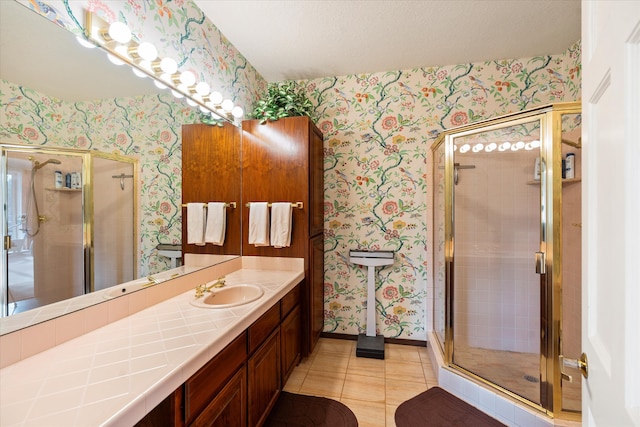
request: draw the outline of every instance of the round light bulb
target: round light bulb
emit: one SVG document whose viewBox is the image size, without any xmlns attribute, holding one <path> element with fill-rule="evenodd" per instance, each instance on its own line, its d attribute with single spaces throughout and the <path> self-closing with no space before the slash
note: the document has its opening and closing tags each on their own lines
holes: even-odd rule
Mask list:
<svg viewBox="0 0 640 427">
<path fill-rule="evenodd" d="M 133 67 L 132 69 L 133 73 L 138 77 L 143 78 L 149 77 L 144 72 L 135 67 Z"/>
<path fill-rule="evenodd" d="M 113 50 L 121 56 L 125 58 L 129 58 L 128 50 L 126 46 L 122 45 L 119 45 Z"/>
<path fill-rule="evenodd" d="M 483 150 L 484 149 L 484 145 L 481 143 L 479 143 L 475 145 L 472 150 L 475 153 L 477 153 Z"/>
<path fill-rule="evenodd" d="M 178 68 L 176 61 L 171 58 L 166 57 L 168 58 L 163 58 L 160 62 L 160 67 L 163 72 L 172 75 L 176 73 Z"/>
<path fill-rule="evenodd" d="M 199 106 L 199 108 L 202 113 L 208 114 L 211 112 L 208 109 L 202 106 Z"/>
<path fill-rule="evenodd" d="M 490 143 L 485 147 L 485 151 L 487 152 L 491 152 L 495 150 L 497 148 L 497 144 L 495 143 Z"/>
<path fill-rule="evenodd" d="M 460 153 L 465 153 L 469 151 L 471 147 L 470 146 L 469 144 L 464 144 L 464 145 L 460 147 Z"/>
<path fill-rule="evenodd" d="M 97 46 L 84 38 L 79 36 L 76 37 L 76 38 L 79 44 L 84 47 L 86 48 L 90 48 L 91 49 L 96 47 Z"/>
<path fill-rule="evenodd" d="M 195 88 L 196 92 L 196 93 L 203 97 L 209 94 L 210 92 L 210 87 L 208 83 L 204 82 L 198 82 Z"/>
<path fill-rule="evenodd" d="M 231 112 L 234 117 L 237 118 L 241 118 L 244 114 L 242 107 L 238 106 L 234 106 Z"/>
<path fill-rule="evenodd" d="M 181 93 L 173 89 L 172 88 L 171 92 L 174 97 L 178 99 L 180 99 L 184 97 L 185 96 Z"/>
<path fill-rule="evenodd" d="M 189 87 L 195 84 L 196 80 L 196 78 L 195 74 L 190 71 L 185 71 L 180 74 L 180 82 L 186 86 Z"/>
<path fill-rule="evenodd" d="M 160 89 L 165 89 L 168 87 L 157 79 L 155 79 L 153 80 L 156 87 Z"/>
<path fill-rule="evenodd" d="M 521 149 L 525 147 L 525 145 L 523 141 L 520 141 L 515 144 L 515 147 L 516 145 L 517 149 Z"/>
<path fill-rule="evenodd" d="M 149 61 L 143 60 L 139 62 L 140 67 L 144 68 L 144 69 L 152 72 L 153 71 L 153 67 L 151 62 Z"/>
<path fill-rule="evenodd" d="M 125 63 L 114 55 L 110 53 L 108 53 L 107 56 L 110 62 L 111 62 L 115 65 L 122 65 Z"/>
<path fill-rule="evenodd" d="M 541 144 L 542 143 L 538 140 L 535 140 L 531 141 L 531 146 L 534 148 L 539 148 Z"/>
<path fill-rule="evenodd" d="M 518 151 L 519 149 L 517 145 L 518 144 L 515 144 L 511 145 L 511 150 L 514 151 Z"/>
<path fill-rule="evenodd" d="M 504 151 L 508 150 L 511 146 L 512 145 L 508 142 L 503 142 L 499 147 L 499 151 Z"/>
<path fill-rule="evenodd" d="M 186 98 L 186 100 L 187 104 L 194 107 L 197 106 L 197 103 L 191 99 L 190 98 Z"/>
<path fill-rule="evenodd" d="M 210 101 L 215 105 L 220 105 L 223 100 L 223 97 L 219 92 L 215 91 L 211 93 L 209 97 Z"/>
<path fill-rule="evenodd" d="M 529 141 L 527 144 L 526 142 L 524 149 L 525 147 L 525 150 L 529 151 L 533 150 L 533 147 L 531 143 Z"/>
<path fill-rule="evenodd" d="M 458 147 L 455 145 L 453 145 L 453 150 L 454 152 L 457 151 Z"/>
<path fill-rule="evenodd" d="M 138 45 L 137 50 L 138 55 L 145 60 L 150 62 L 155 60 L 158 56 L 158 52 L 155 46 L 148 42 L 143 42 Z"/>
<path fill-rule="evenodd" d="M 125 23 L 121 22 L 113 22 L 109 27 L 108 33 L 110 38 L 118 42 L 119 43 L 124 44 L 128 43 L 131 39 L 132 35 L 131 31 Z"/>
<path fill-rule="evenodd" d="M 232 101 L 228 99 L 227 99 L 223 101 L 221 105 L 222 109 L 228 112 L 232 111 L 232 110 L 234 106 Z"/>
</svg>

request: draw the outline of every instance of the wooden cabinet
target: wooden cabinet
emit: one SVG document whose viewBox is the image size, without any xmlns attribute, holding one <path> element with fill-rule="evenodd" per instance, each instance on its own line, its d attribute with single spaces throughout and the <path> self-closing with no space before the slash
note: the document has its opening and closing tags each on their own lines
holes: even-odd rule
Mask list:
<svg viewBox="0 0 640 427">
<path fill-rule="evenodd" d="M 264 422 L 276 402 L 281 390 L 280 357 L 280 331 L 278 327 L 254 354 L 249 360 L 247 364 L 248 375 L 251 379 L 248 389 L 248 420 L 249 426 L 261 426 Z"/>
<path fill-rule="evenodd" d="M 316 250 L 322 246 L 316 243 L 316 248 L 312 250 L 312 239 L 322 240 L 324 222 L 323 135 L 308 117 L 289 117 L 261 125 L 258 120 L 247 120 L 242 123 L 242 201 L 243 255 L 252 256 L 295 257 L 305 259 L 305 287 L 301 290 L 302 346 L 303 357 L 309 354 L 316 342 L 322 327 L 318 320 L 324 315 L 323 295 L 310 288 L 311 284 L 322 287 L 324 271 L 323 257 Z M 248 244 L 249 210 L 245 204 L 258 201 L 277 202 L 303 202 L 303 209 L 293 209 L 292 239 L 291 246 L 286 248 L 258 247 Z M 312 252 L 316 255 L 312 263 Z"/>
<path fill-rule="evenodd" d="M 182 204 L 194 202 L 204 203 L 211 202 L 237 202 L 237 209 L 227 208 L 226 227 L 226 237 L 224 245 L 220 246 L 209 244 L 202 246 L 187 243 L 187 222 L 186 207 L 182 207 L 182 253 L 239 255 L 241 251 L 240 229 L 241 217 L 240 200 L 241 182 L 240 142 L 241 134 L 239 129 L 226 122 L 222 127 L 200 124 L 182 125 Z"/>
<path fill-rule="evenodd" d="M 247 392 L 247 381 L 246 368 L 243 366 L 222 389 L 194 421 L 190 426 L 199 427 L 243 427 L 247 426 L 247 412 L 246 408 Z"/>
<path fill-rule="evenodd" d="M 247 332 L 243 333 L 185 382 L 184 387 L 184 412 L 186 424 L 190 425 L 214 399 L 219 391 L 226 385 L 228 381 L 240 367 L 242 367 L 247 359 Z"/>
<path fill-rule="evenodd" d="M 301 323 L 300 308 L 297 304 L 294 309 L 284 317 L 280 327 L 281 353 L 281 370 L 282 380 L 281 385 L 284 386 L 291 373 L 300 360 L 301 354 Z"/>
<path fill-rule="evenodd" d="M 323 234 L 315 237 L 311 240 L 310 255 L 310 272 L 308 289 L 310 294 L 309 299 L 310 308 L 309 312 L 310 316 L 310 332 L 309 353 L 313 352 L 314 347 L 321 335 L 324 325 L 324 243 Z"/>
<path fill-rule="evenodd" d="M 136 426 L 215 426 L 234 427 L 259 426 L 263 424 L 277 400 L 287 378 L 300 359 L 301 323 L 300 295 L 302 286 L 298 284 L 235 339 L 194 374 L 181 386 L 142 419 Z"/>
</svg>

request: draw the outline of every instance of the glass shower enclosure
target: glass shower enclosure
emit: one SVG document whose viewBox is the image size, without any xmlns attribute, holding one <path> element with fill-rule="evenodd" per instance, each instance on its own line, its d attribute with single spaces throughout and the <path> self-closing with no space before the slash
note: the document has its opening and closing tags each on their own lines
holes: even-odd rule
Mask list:
<svg viewBox="0 0 640 427">
<path fill-rule="evenodd" d="M 136 262 L 135 241 L 135 160 L 94 151 L 37 147 L 2 144 L 1 168 L 3 208 L 1 222 L 3 230 L 2 285 L 0 296 L 2 317 L 19 313 L 134 279 Z"/>
<path fill-rule="evenodd" d="M 580 141 L 581 119 L 579 102 L 554 105 L 461 127 L 443 133 L 433 146 L 434 258 L 434 327 L 439 346 L 449 367 L 482 383 L 522 403 L 553 416 L 575 419 L 580 417 L 580 373 L 562 365 L 562 356 L 576 358 L 580 353 L 581 226 L 581 168 Z"/>
</svg>

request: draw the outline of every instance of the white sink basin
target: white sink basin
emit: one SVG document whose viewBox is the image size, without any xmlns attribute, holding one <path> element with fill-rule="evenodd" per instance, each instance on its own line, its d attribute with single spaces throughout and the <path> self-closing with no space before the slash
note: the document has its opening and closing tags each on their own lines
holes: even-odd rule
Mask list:
<svg viewBox="0 0 640 427">
<path fill-rule="evenodd" d="M 204 308 L 225 308 L 237 306 L 252 302 L 260 298 L 264 293 L 263 289 L 257 285 L 243 284 L 238 285 L 234 285 L 219 289 L 215 289 L 200 298 L 195 298 L 191 300 L 191 304 L 197 307 Z"/>
</svg>

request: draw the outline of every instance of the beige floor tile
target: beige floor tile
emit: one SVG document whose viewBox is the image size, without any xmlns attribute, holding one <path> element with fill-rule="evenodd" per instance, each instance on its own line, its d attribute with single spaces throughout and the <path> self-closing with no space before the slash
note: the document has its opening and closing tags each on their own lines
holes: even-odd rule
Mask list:
<svg viewBox="0 0 640 427">
<path fill-rule="evenodd" d="M 420 359 L 423 364 L 426 363 L 431 363 L 431 361 L 428 348 L 426 346 L 424 347 L 418 347 L 418 353 L 420 357 Z"/>
<path fill-rule="evenodd" d="M 343 397 L 340 401 L 344 404 L 354 413 L 357 419 L 359 427 L 385 427 L 385 403 L 367 402 L 351 399 L 347 399 Z"/>
<path fill-rule="evenodd" d="M 397 405 L 391 405 L 387 404 L 385 410 L 386 408 L 386 427 L 396 427 L 395 420 L 395 412 L 397 408 Z"/>
<path fill-rule="evenodd" d="M 385 367 L 385 376 L 387 379 L 391 378 L 391 379 L 422 383 L 426 383 L 422 366 L 420 363 L 416 363 L 400 361 L 386 360 Z"/>
<path fill-rule="evenodd" d="M 352 356 L 349 360 L 347 371 L 348 374 L 361 375 L 375 377 L 380 377 L 384 378 L 385 372 L 385 360 L 367 358 Z"/>
<path fill-rule="evenodd" d="M 349 362 L 349 354 L 339 354 L 319 353 L 313 361 L 309 370 L 314 371 L 337 372 L 346 373 Z"/>
<path fill-rule="evenodd" d="M 386 401 L 387 405 L 398 405 L 427 390 L 427 385 L 418 383 L 395 380 L 388 377 L 386 379 Z"/>
<path fill-rule="evenodd" d="M 385 404 L 385 379 L 367 376 L 353 375 L 347 373 L 342 393 L 342 398 L 364 401 L 381 403 Z"/>
<path fill-rule="evenodd" d="M 385 360 L 400 361 L 419 363 L 421 362 L 420 356 L 418 352 L 418 347 L 414 346 L 391 344 L 387 344 L 385 351 Z"/>
<path fill-rule="evenodd" d="M 314 353 L 305 358 L 301 360 L 298 366 L 299 367 L 304 369 L 304 368 L 308 369 L 311 365 L 315 359 L 316 355 L 316 353 Z"/>
<path fill-rule="evenodd" d="M 318 342 L 313 352 L 318 354 L 327 353 L 332 355 L 341 354 L 350 354 L 354 351 L 355 345 L 355 341 L 348 340 L 321 338 Z"/>
<path fill-rule="evenodd" d="M 423 363 L 422 367 L 424 376 L 427 382 L 433 382 L 437 383 L 437 377 L 433 368 L 431 365 L 424 365 Z"/>
<path fill-rule="evenodd" d="M 345 373 L 316 371 L 310 370 L 304 380 L 300 388 L 299 393 L 309 395 L 332 398 L 333 399 L 339 400 L 342 392 L 345 378 Z"/>
<path fill-rule="evenodd" d="M 306 377 L 308 370 L 300 370 L 296 368 L 292 372 L 282 390 L 293 393 L 298 393 L 303 382 Z"/>
</svg>

